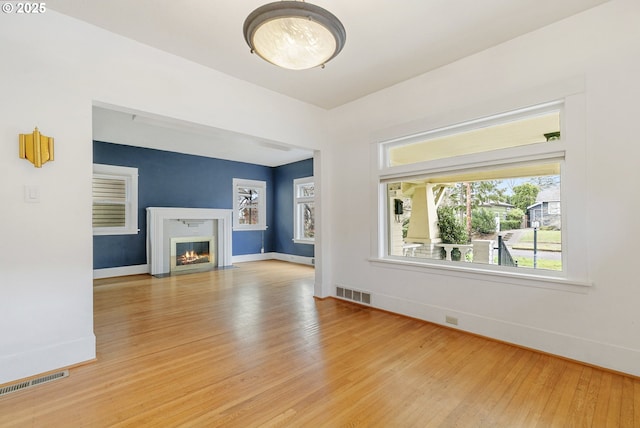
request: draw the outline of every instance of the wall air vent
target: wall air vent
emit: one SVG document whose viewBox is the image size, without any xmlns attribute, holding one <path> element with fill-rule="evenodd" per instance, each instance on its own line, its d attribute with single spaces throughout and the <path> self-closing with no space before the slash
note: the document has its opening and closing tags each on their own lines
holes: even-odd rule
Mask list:
<svg viewBox="0 0 640 428">
<path fill-rule="evenodd" d="M 336 297 L 354 301 L 369 305 L 371 305 L 371 294 L 364 292 L 337 286 L 336 289 Z"/>
<path fill-rule="evenodd" d="M 14 384 L 8 385 L 4 387 L 0 387 L 0 397 L 5 395 L 32 387 L 38 385 L 49 382 L 69 376 L 68 369 L 63 371 L 54 373 L 43 376 L 26 381 L 21 382 Z"/>
</svg>

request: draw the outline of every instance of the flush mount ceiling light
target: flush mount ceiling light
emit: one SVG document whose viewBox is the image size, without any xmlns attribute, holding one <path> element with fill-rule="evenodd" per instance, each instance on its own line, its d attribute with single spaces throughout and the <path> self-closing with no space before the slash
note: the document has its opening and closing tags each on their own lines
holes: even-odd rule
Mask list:
<svg viewBox="0 0 640 428">
<path fill-rule="evenodd" d="M 345 43 L 346 33 L 342 24 L 333 14 L 322 8 L 303 1 L 278 1 L 261 6 L 252 12 L 244 22 L 244 36 L 253 53 L 257 54 L 266 61 L 283 68 L 294 70 L 302 70 L 324 65 L 341 51 Z"/>
</svg>

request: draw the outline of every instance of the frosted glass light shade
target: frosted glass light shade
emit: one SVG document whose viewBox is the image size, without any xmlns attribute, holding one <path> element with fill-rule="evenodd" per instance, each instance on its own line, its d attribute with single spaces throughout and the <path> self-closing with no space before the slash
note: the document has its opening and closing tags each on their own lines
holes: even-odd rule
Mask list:
<svg viewBox="0 0 640 428">
<path fill-rule="evenodd" d="M 299 70 L 311 68 L 324 63 L 331 58 L 336 48 L 336 41 L 332 34 L 323 26 L 313 21 L 297 17 L 288 17 L 279 19 L 268 21 L 256 29 L 253 37 L 254 51 L 264 59 L 274 64 L 288 69 Z"/>
<path fill-rule="evenodd" d="M 253 51 L 267 61 L 283 68 L 295 70 L 303 70 L 323 65 L 337 55 L 344 45 L 346 34 L 344 28 L 338 19 L 328 11 L 312 4 L 294 1 L 279 1 L 262 6 L 251 13 L 246 20 L 244 26 L 245 39 Z"/>
</svg>

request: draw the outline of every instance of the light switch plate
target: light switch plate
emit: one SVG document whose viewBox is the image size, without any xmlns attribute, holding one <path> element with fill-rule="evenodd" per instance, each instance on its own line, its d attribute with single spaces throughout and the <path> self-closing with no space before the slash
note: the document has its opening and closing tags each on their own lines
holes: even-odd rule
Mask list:
<svg viewBox="0 0 640 428">
<path fill-rule="evenodd" d="M 25 185 L 24 188 L 24 196 L 25 202 L 30 203 L 39 203 L 40 201 L 40 190 L 39 186 L 29 185 Z"/>
</svg>

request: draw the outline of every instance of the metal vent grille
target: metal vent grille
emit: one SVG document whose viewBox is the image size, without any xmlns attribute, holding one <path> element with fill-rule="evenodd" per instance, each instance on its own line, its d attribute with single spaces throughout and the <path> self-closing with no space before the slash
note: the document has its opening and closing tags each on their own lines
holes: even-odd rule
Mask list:
<svg viewBox="0 0 640 428">
<path fill-rule="evenodd" d="M 0 396 L 2 396 L 38 385 L 49 382 L 69 376 L 68 369 L 63 371 L 54 373 L 37 378 L 22 382 L 10 385 L 0 388 Z"/>
<path fill-rule="evenodd" d="M 371 305 L 371 294 L 369 293 L 363 292 L 342 287 L 336 287 L 336 297 L 338 297 L 370 305 Z"/>
<path fill-rule="evenodd" d="M 369 304 L 371 304 L 371 295 L 368 293 L 362 293 L 362 303 Z"/>
</svg>

